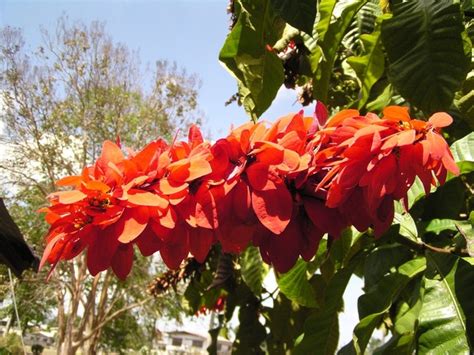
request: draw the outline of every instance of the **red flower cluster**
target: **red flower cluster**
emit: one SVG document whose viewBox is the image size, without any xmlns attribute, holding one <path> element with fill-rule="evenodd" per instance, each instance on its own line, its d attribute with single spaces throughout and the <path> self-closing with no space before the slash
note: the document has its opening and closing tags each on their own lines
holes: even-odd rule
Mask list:
<svg viewBox="0 0 474 355">
<path fill-rule="evenodd" d="M 218 313 L 223 311 L 225 306 L 226 298 L 227 300 L 226 296 L 220 296 L 215 303 L 211 308 L 208 308 L 204 305 L 201 306 L 195 314 L 196 316 L 210 314 L 208 313 L 214 312 Z"/>
<path fill-rule="evenodd" d="M 82 175 L 66 177 L 57 183 L 61 186 L 73 186 L 73 190 L 53 193 L 50 197 L 51 206 L 42 210 L 51 226 L 42 263 L 49 262 L 53 269 L 59 260 L 73 258 L 86 248 L 89 271 L 94 274 L 111 267 L 118 277 L 125 278 L 132 268 L 134 243 L 145 257 L 158 251 L 169 268 L 177 268 L 190 252 L 200 262 L 204 261 L 212 245 L 218 241 L 225 252 L 239 253 L 251 243 L 260 248 L 262 258 L 281 272 L 289 270 L 301 255 L 306 261 L 314 257 L 319 241 L 326 232 L 337 238 L 343 229 L 352 224 L 361 231 L 373 226 L 376 236 L 381 234 L 392 224 L 394 200 L 407 200 L 406 195 L 416 176 L 422 180 L 428 194 L 431 184 L 444 183 L 448 171 L 457 174 L 458 170 L 448 146 L 438 130 L 452 123 L 452 118 L 444 113 L 436 113 L 426 122 L 410 118 L 406 108 L 393 106 L 385 109 L 382 118 L 370 113 L 362 117 L 355 109 L 342 111 L 328 120 L 325 108 L 318 104 L 314 118 L 304 117 L 302 112 L 284 117 L 269 126 L 263 123 L 249 123 L 232 130 L 228 136 L 212 144 L 204 141 L 198 127 L 190 127 L 188 142 L 174 142 L 170 145 L 160 139 L 149 144 L 142 150 L 125 156 L 117 145 L 109 141 L 104 143 L 102 154 L 94 165 L 84 168 Z"/>
</svg>

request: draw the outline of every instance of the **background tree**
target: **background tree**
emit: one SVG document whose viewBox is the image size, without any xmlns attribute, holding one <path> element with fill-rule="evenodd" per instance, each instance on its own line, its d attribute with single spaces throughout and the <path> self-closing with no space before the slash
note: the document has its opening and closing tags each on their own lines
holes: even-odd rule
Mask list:
<svg viewBox="0 0 474 355">
<path fill-rule="evenodd" d="M 86 25 L 79 22 L 72 24 L 64 17 L 59 19 L 55 33 L 42 32 L 44 41 L 34 50 L 25 45 L 20 30 L 8 27 L 0 31 L 0 83 L 4 131 L 1 136 L 1 142 L 6 151 L 0 163 L 4 192 L 13 215 L 29 242 L 41 252 L 46 227 L 36 210 L 44 204 L 45 197 L 56 189 L 54 181 L 66 174 L 79 174 L 83 166 L 93 161 L 99 154 L 103 141 L 120 139 L 123 145 L 132 149 L 160 136 L 171 138 L 178 128 L 200 120 L 197 104 L 199 80 L 173 64 L 163 61 L 157 61 L 152 71 L 143 71 L 137 53 L 112 40 L 101 23 L 96 22 Z M 81 346 L 86 353 L 93 353 L 99 344 L 102 330 L 110 322 L 122 316 L 130 317 L 140 310 L 154 319 L 180 307 L 177 297 L 163 297 L 153 300 L 143 292 L 151 274 L 156 271 L 149 262 L 142 259 L 128 282 L 119 282 L 108 273 L 91 277 L 87 274 L 85 257 L 81 257 L 75 262 L 58 268 L 50 282 L 45 284 L 45 271 L 37 275 L 27 275 L 24 281 L 17 284 L 23 330 L 38 322 L 53 318 L 58 328 L 58 353 L 73 353 Z"/>
</svg>

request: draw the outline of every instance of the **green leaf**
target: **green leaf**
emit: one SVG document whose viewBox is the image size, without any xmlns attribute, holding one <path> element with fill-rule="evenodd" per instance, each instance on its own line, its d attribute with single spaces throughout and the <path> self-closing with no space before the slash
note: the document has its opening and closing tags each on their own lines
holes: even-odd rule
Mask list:
<svg viewBox="0 0 474 355">
<path fill-rule="evenodd" d="M 453 4 L 452 0 L 415 0 L 406 2 L 396 2 L 391 5 L 393 17 L 382 22 L 382 41 L 387 53 L 389 64 L 389 75 L 392 83 L 404 98 L 427 113 L 448 109 L 453 101 L 455 92 L 460 88 L 469 70 L 470 56 L 466 57 L 462 35 L 464 29 L 459 4 Z"/>
<path fill-rule="evenodd" d="M 260 295 L 262 291 L 262 287 L 264 276 L 266 271 L 258 248 L 251 246 L 249 246 L 241 256 L 240 258 L 241 274 L 244 281 L 250 289 L 255 295 Z"/>
<path fill-rule="evenodd" d="M 434 219 L 429 221 L 425 228 L 425 233 L 433 233 L 437 235 L 446 230 L 457 231 L 456 227 L 456 223 L 460 223 L 457 221 L 449 219 Z"/>
<path fill-rule="evenodd" d="M 352 56 L 347 59 L 347 61 L 352 67 L 356 73 L 361 84 L 361 90 L 360 97 L 358 101 L 358 108 L 361 109 L 366 103 L 369 98 L 371 90 L 374 84 L 381 78 L 384 73 L 385 67 L 385 59 L 381 43 L 381 30 L 380 21 L 378 21 L 374 32 L 370 34 L 364 34 L 359 37 L 361 41 L 364 49 L 364 55 L 360 56 Z"/>
<path fill-rule="evenodd" d="M 348 266 L 338 271 L 330 281 L 326 290 L 325 301 L 321 308 L 310 315 L 305 322 L 304 333 L 302 338 L 295 348 L 293 354 L 311 354 L 316 352 L 319 354 L 334 354 L 336 350 L 339 336 L 338 313 L 343 307 L 343 295 L 347 285 L 354 271 L 359 265 L 362 259 L 362 257 L 355 257 Z"/>
<path fill-rule="evenodd" d="M 406 213 L 399 213 L 395 212 L 393 224 L 399 224 L 400 226 L 399 234 L 405 237 L 414 241 L 418 241 L 418 235 L 417 228 L 415 222 L 409 213 L 405 212 Z"/>
<path fill-rule="evenodd" d="M 409 261 L 400 266 L 396 272 L 388 274 L 382 279 L 365 294 L 360 297 L 358 303 L 360 322 L 355 326 L 353 339 L 355 348 L 358 353 L 363 353 L 371 337 L 374 330 L 381 320 L 385 312 L 389 310 L 392 304 L 400 292 L 408 283 L 411 280 L 424 271 L 426 267 L 426 262 L 425 258 L 418 258 Z"/>
<path fill-rule="evenodd" d="M 318 41 L 318 45 L 311 54 L 310 59 L 316 85 L 314 85 L 314 94 L 315 98 L 324 102 L 327 102 L 330 79 L 333 72 L 333 68 L 342 40 L 347 29 L 351 23 L 355 15 L 368 0 L 350 0 L 346 1 L 328 0 L 321 0 L 319 7 L 319 21 L 317 25 Z"/>
<path fill-rule="evenodd" d="M 474 315 L 474 299 L 472 295 L 474 291 L 474 268 L 464 260 L 453 256 L 427 253 L 428 266 L 425 278 L 425 293 L 422 307 L 419 318 L 418 339 L 418 350 L 420 354 L 436 354 L 443 353 L 470 354 L 470 349 L 469 341 L 473 341 L 474 332 L 472 319 Z"/>
<path fill-rule="evenodd" d="M 407 193 L 408 201 L 408 208 L 411 209 L 415 203 L 426 195 L 424 189 L 423 184 L 417 176 L 412 186 L 410 188 Z M 432 186 L 431 188 L 431 192 L 435 191 L 437 189 L 436 188 Z"/>
<path fill-rule="evenodd" d="M 470 256 L 474 258 L 474 212 L 471 212 L 468 221 L 459 221 L 455 223 L 456 227 L 464 238 L 466 242 L 467 250 Z"/>
<path fill-rule="evenodd" d="M 219 59 L 238 81 L 239 93 L 246 111 L 255 121 L 269 107 L 283 82 L 284 77 L 282 62 L 274 52 L 267 50 L 266 46 L 275 44 L 284 28 L 284 23 L 276 17 L 270 5 L 270 0 L 239 0 L 240 10 L 237 22 L 228 36 L 219 54 Z"/>
<path fill-rule="evenodd" d="M 385 275 L 390 272 L 390 269 L 394 267 L 398 267 L 412 258 L 412 254 L 406 247 L 395 244 L 385 244 L 375 249 L 368 255 L 364 264 L 364 278 L 365 288 L 369 289 L 380 281 L 383 277 Z"/>
<path fill-rule="evenodd" d="M 301 0 L 297 1 L 291 0 L 270 0 L 271 4 L 276 12 L 280 16 L 289 24 L 296 28 L 300 29 L 308 34 L 312 34 L 313 26 L 315 21 L 317 5 L 315 0 Z"/>
<path fill-rule="evenodd" d="M 474 171 L 474 132 L 471 133 L 459 140 L 453 143 L 450 148 L 454 158 L 454 159 L 460 168 L 462 174 L 468 173 Z"/>
<path fill-rule="evenodd" d="M 299 259 L 294 267 L 286 273 L 277 278 L 277 282 L 281 292 L 289 299 L 303 306 L 310 307 L 317 307 L 316 297 L 313 289 L 308 280 L 307 270 L 308 266 L 306 262 L 300 259 Z"/>
</svg>

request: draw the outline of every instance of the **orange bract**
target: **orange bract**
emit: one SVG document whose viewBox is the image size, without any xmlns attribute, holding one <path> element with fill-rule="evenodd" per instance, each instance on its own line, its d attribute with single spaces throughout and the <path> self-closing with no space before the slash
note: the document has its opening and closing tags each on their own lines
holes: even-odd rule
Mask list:
<svg viewBox="0 0 474 355">
<path fill-rule="evenodd" d="M 55 192 L 49 196 L 50 206 L 40 211 L 46 213 L 46 221 L 51 225 L 41 265 L 49 262 L 53 269 L 60 260 L 73 258 L 86 249 L 88 270 L 94 274 L 111 267 L 118 277 L 125 278 L 132 268 L 134 243 L 146 257 L 158 251 L 169 268 L 177 268 L 190 252 L 200 262 L 204 262 L 212 245 L 219 242 L 225 252 L 240 253 L 251 243 L 260 248 L 263 260 L 272 265 L 280 272 L 288 271 L 300 256 L 309 261 L 314 256 L 319 242 L 325 233 L 336 239 L 343 229 L 351 225 L 362 231 L 372 226 L 377 237 L 388 229 L 393 220 L 395 200 L 407 201 L 407 193 L 416 177 L 420 178 L 429 194 L 431 184 L 444 183 L 448 171 L 454 174 L 459 173 L 448 146 L 438 130 L 452 123 L 452 118 L 445 113 L 436 113 L 427 121 L 411 119 L 407 108 L 393 106 L 385 108 L 382 119 L 372 113 L 362 116 L 355 110 L 345 110 L 328 119 L 325 107 L 318 102 L 313 118 L 303 116 L 302 112 L 285 116 L 271 125 L 247 123 L 232 130 L 228 136 L 211 144 L 205 141 L 196 125 L 190 128 L 187 141 L 179 141 L 169 145 L 160 139 L 149 144 L 142 150 L 125 156 L 119 146 L 109 140 L 104 143 L 102 153 L 94 165 L 84 168 L 81 175 L 66 177 L 58 181 L 58 186 L 72 186 L 72 190 Z"/>
</svg>

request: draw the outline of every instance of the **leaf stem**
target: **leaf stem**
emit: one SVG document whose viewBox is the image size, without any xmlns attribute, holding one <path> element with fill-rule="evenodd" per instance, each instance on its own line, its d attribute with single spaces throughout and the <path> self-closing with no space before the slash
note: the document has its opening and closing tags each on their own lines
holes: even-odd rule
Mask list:
<svg viewBox="0 0 474 355">
<path fill-rule="evenodd" d="M 470 256 L 466 248 L 462 248 L 450 247 L 442 248 L 433 246 L 424 242 L 417 242 L 413 240 L 400 236 L 399 235 L 396 239 L 397 242 L 404 245 L 417 252 L 423 252 L 427 250 L 433 252 L 443 254 L 448 254 L 455 255 L 459 257 L 468 257 Z"/>
</svg>

